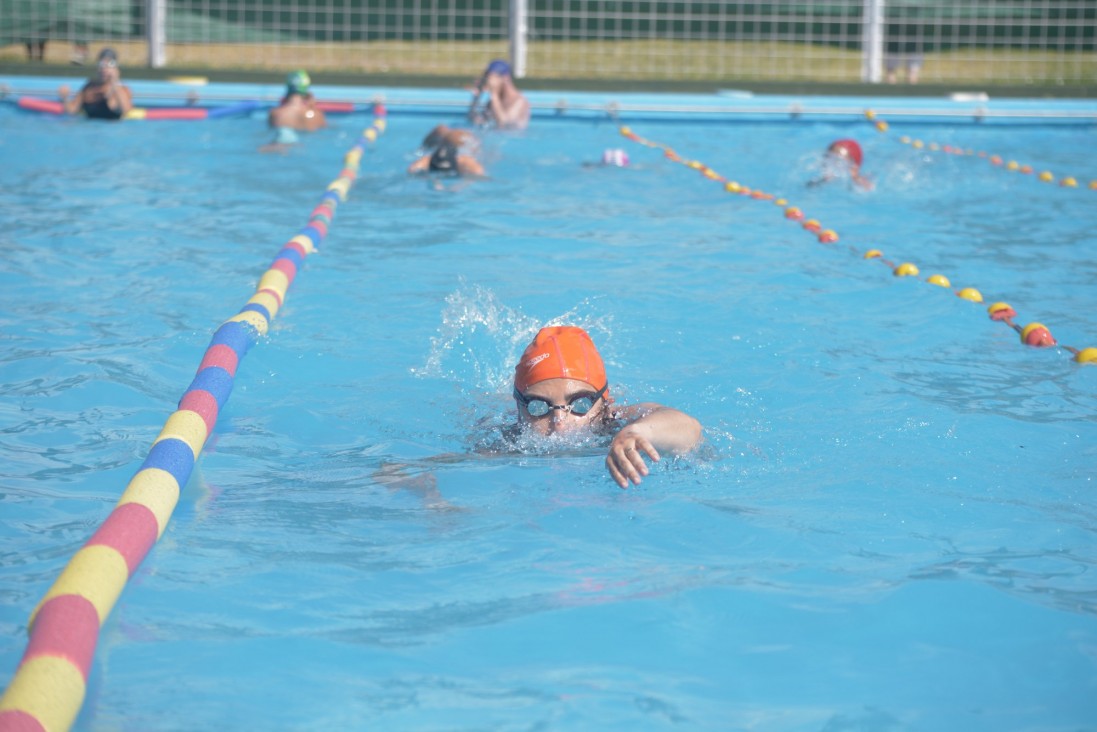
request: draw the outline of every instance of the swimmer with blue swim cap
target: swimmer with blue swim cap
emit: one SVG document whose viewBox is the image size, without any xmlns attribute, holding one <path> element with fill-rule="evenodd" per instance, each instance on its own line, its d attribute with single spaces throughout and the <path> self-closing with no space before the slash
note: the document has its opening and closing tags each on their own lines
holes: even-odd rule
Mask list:
<svg viewBox="0 0 1097 732">
<path fill-rule="evenodd" d="M 504 60 L 497 59 L 490 62 L 475 85 L 473 91 L 474 95 L 468 111 L 468 118 L 477 125 L 493 125 L 499 129 L 523 129 L 528 125 L 530 117 L 530 106 L 528 100 L 517 88 L 514 83 L 512 66 Z M 488 93 L 488 102 L 482 106 L 480 100 L 484 92 Z"/>
<path fill-rule="evenodd" d="M 678 410 L 650 402 L 618 407 L 610 395 L 604 363 L 590 336 L 584 329 L 573 326 L 550 326 L 541 329 L 526 348 L 515 367 L 513 390 L 520 428 L 545 436 L 560 435 L 585 431 L 603 434 L 614 434 L 604 463 L 613 479 L 621 488 L 627 488 L 630 482 L 638 486 L 649 471 L 644 455 L 653 461 L 661 460 L 660 451 L 676 455 L 688 453 L 701 444 L 702 427 L 696 419 Z"/>
<path fill-rule="evenodd" d="M 271 110 L 268 116 L 268 124 L 274 131 L 274 137 L 271 143 L 260 148 L 261 151 L 285 151 L 289 146 L 299 142 L 298 131 L 314 131 L 326 126 L 326 118 L 323 111 L 317 107 L 316 101 L 311 92 L 311 80 L 307 72 L 302 69 L 289 73 L 286 79 L 286 91 L 278 106 Z"/>
</svg>

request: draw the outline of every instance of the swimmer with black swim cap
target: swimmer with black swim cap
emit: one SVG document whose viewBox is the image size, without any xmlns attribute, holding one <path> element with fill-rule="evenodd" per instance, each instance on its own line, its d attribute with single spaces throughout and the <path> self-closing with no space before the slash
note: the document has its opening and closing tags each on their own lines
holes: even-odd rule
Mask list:
<svg viewBox="0 0 1097 732">
<path fill-rule="evenodd" d="M 66 85 L 59 86 L 58 93 L 65 111 L 69 114 L 83 113 L 89 118 L 111 120 L 121 120 L 132 108 L 132 94 L 129 88 L 122 83 L 117 54 L 113 48 L 103 48 L 97 57 L 96 75 L 86 83 L 76 94 L 70 95 L 70 88 Z"/>
<path fill-rule="evenodd" d="M 442 135 L 434 139 L 437 143 L 437 147 L 427 154 L 422 155 L 411 164 L 408 169 L 408 174 L 435 173 L 467 177 L 486 177 L 483 167 L 475 157 L 461 152 L 453 137 Z M 427 140 L 432 139 L 429 134 Z"/>
<path fill-rule="evenodd" d="M 814 187 L 838 178 L 848 177 L 851 183 L 865 190 L 870 190 L 874 188 L 874 184 L 872 180 L 862 175 L 860 171 L 863 160 L 863 152 L 860 144 L 851 138 L 835 140 L 828 147 L 823 162 L 823 176 L 808 183 L 808 187 Z"/>
<path fill-rule="evenodd" d="M 458 156 L 456 147 L 449 143 L 443 143 L 431 154 L 428 167 L 431 172 L 450 173 L 457 174 Z"/>
<path fill-rule="evenodd" d="M 700 445 L 702 434 L 701 425 L 696 419 L 678 410 L 650 402 L 620 407 L 613 402 L 603 361 L 589 334 L 581 328 L 573 326 L 549 326 L 541 329 L 524 351 L 515 368 L 513 388 L 519 427 L 546 436 L 586 431 L 598 434 L 614 434 L 605 462 L 611 477 L 623 489 L 631 483 L 638 485 L 649 472 L 644 456 L 653 461 L 661 460 L 660 451 L 676 455 L 688 453 Z"/>
</svg>

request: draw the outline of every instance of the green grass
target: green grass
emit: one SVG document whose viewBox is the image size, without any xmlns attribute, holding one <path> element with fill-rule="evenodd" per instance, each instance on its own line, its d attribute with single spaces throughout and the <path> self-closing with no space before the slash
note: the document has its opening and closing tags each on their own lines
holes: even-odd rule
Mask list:
<svg viewBox="0 0 1097 732">
<path fill-rule="evenodd" d="M 857 52 L 817 45 L 773 42 L 729 42 L 662 40 L 571 41 L 531 42 L 528 53 L 527 74 L 531 79 L 711 82 L 800 82 L 855 83 L 860 81 L 860 57 Z M 508 56 L 506 42 L 425 42 L 379 41 L 367 43 L 277 45 L 253 44 L 168 45 L 168 63 L 173 69 L 200 72 L 278 72 L 300 67 L 323 73 L 406 76 L 475 77 L 487 59 Z M 968 49 L 926 54 L 921 77 L 923 83 L 963 84 L 1092 85 L 1097 81 L 1097 53 L 1064 53 L 1010 49 Z M 143 67 L 148 54 L 144 42 L 110 42 L 120 53 L 124 70 Z M 53 66 L 68 66 L 72 49 L 69 43 L 57 41 L 47 45 L 46 64 Z M 21 44 L 0 48 L 0 62 L 19 62 L 26 58 Z M 92 54 L 106 43 L 91 42 Z"/>
</svg>

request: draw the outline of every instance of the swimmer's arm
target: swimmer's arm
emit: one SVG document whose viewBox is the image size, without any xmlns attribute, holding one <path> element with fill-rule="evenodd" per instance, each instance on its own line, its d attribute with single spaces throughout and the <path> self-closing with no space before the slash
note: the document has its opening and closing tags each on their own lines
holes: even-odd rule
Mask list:
<svg viewBox="0 0 1097 732">
<path fill-rule="evenodd" d="M 421 157 L 412 163 L 408 168 L 407 172 L 410 174 L 416 174 L 424 172 L 429 169 L 430 160 L 430 156 L 426 155 Z"/>
<path fill-rule="evenodd" d="M 455 507 L 442 496 L 437 487 L 437 479 L 430 471 L 412 475 L 406 472 L 407 465 L 399 463 L 385 463 L 371 474 L 371 478 L 378 484 L 386 486 L 394 490 L 406 490 L 418 497 L 426 508 L 445 510 L 455 510 Z"/>
<path fill-rule="evenodd" d="M 113 110 L 124 116 L 133 108 L 131 90 L 119 82 L 113 82 L 109 85 L 107 93 L 108 106 Z"/>
<path fill-rule="evenodd" d="M 65 113 L 74 115 L 80 112 L 83 104 L 83 88 L 73 96 L 68 85 L 61 85 L 58 90 L 58 94 L 62 103 Z"/>
<path fill-rule="evenodd" d="M 470 156 L 458 156 L 458 169 L 461 175 L 472 177 L 486 177 L 485 171 L 482 165 L 476 160 Z"/>
<path fill-rule="evenodd" d="M 852 177 L 852 182 L 862 189 L 869 191 L 874 190 L 875 184 L 872 179 L 861 175 L 859 173 L 855 173 Z"/>
<path fill-rule="evenodd" d="M 700 444 L 702 433 L 701 425 L 696 419 L 678 410 L 652 403 L 645 403 L 623 408 L 618 413 L 618 417 L 628 422 L 613 438 L 606 460 L 607 469 L 620 488 L 626 488 L 630 481 L 637 486 L 649 471 L 643 456 L 647 455 L 652 461 L 660 461 L 660 450 L 675 455 L 688 453 Z"/>
<path fill-rule="evenodd" d="M 505 107 L 497 94 L 492 92 L 490 103 L 493 117 L 498 127 L 503 128 L 521 129 L 527 126 L 529 115 L 529 101 L 520 93 L 518 97 L 511 105 Z"/>
</svg>

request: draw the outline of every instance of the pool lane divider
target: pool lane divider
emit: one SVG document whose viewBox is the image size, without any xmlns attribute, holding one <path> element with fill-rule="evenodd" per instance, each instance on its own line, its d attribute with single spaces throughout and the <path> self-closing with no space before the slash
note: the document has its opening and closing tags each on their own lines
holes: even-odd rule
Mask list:
<svg viewBox="0 0 1097 732">
<path fill-rule="evenodd" d="M 817 219 L 807 218 L 799 207 L 789 205 L 787 199 L 741 184 L 722 175 L 701 162 L 684 158 L 667 145 L 641 137 L 626 126 L 621 126 L 618 132 L 625 138 L 640 145 L 661 150 L 667 159 L 699 172 L 707 179 L 721 183 L 727 192 L 757 200 L 770 202 L 782 207 L 785 219 L 798 223 L 822 244 L 836 244 L 840 238 L 835 229 L 825 228 Z M 1086 364 L 1097 364 L 1097 347 L 1077 348 L 1058 343 L 1046 325 L 1036 322 L 1021 326 L 1013 321 L 1017 313 L 1007 302 L 995 302 L 988 307 L 989 319 L 1006 324 L 1018 333 L 1023 344 L 1033 347 L 1059 347 L 1071 353 L 1075 362 Z M 920 270 L 912 262 L 895 263 L 885 258 L 881 249 L 870 249 L 863 254 L 853 247 L 848 248 L 866 260 L 877 261 L 887 266 L 895 277 L 918 277 Z M 967 287 L 952 291 L 960 298 L 969 302 L 983 303 L 983 294 L 975 288 Z M 926 278 L 927 283 L 951 290 L 951 282 L 942 274 L 933 274 Z"/>
<path fill-rule="evenodd" d="M 977 158 L 988 162 L 997 169 L 1032 176 L 1035 172 L 1034 166 L 1027 164 L 1022 164 L 1014 160 L 1006 160 L 1003 156 L 985 151 L 979 151 L 969 148 L 932 141 L 927 142 L 907 135 L 903 135 L 896 139 L 901 143 L 917 150 L 924 150 L 948 155 Z M 1076 189 L 1080 187 L 1079 179 L 1074 176 L 1065 176 L 1057 178 L 1051 171 L 1044 170 L 1034 176 L 1041 183 L 1057 183 L 1061 189 Z M 872 110 L 866 110 L 864 114 L 866 119 L 871 122 L 879 133 L 888 133 L 891 127 Z M 1088 184 L 1087 189 L 1097 191 L 1097 179 L 1091 179 Z"/>
<path fill-rule="evenodd" d="M 32 613 L 28 624 L 29 642 L 15 674 L 0 700 L 0 732 L 56 732 L 70 729 L 82 705 L 99 633 L 129 579 L 165 530 L 192 469 L 231 392 L 238 366 L 249 349 L 265 335 L 303 261 L 323 243 L 339 203 L 344 202 L 355 180 L 364 150 L 386 129 L 385 107 L 376 105 L 373 122 L 344 156 L 343 168 L 312 211 L 307 224 L 282 247 L 243 308 L 217 328 L 192 381 L 111 513 L 70 561 Z"/>
</svg>

